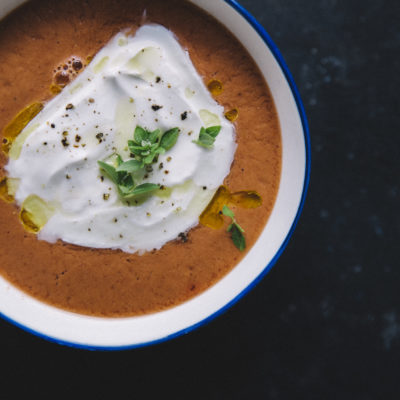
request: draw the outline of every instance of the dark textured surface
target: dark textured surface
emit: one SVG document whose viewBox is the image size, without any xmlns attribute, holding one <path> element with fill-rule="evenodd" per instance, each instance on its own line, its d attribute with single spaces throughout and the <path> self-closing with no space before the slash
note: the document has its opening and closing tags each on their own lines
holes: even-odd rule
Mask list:
<svg viewBox="0 0 400 400">
<path fill-rule="evenodd" d="M 118 388 L 126 388 L 125 398 L 153 398 L 156 391 L 159 398 L 216 399 L 338 399 L 344 400 L 395 399 L 400 398 L 400 272 L 397 254 L 400 220 L 397 206 L 399 202 L 399 174 L 400 118 L 398 93 L 400 81 L 400 7 L 397 1 L 371 0 L 242 0 L 242 4 L 258 17 L 280 49 L 299 87 L 307 112 L 311 128 L 313 165 L 310 189 L 303 214 L 291 242 L 273 270 L 255 289 L 225 314 L 206 326 L 179 339 L 153 347 L 119 353 L 93 353 L 66 348 L 42 341 L 4 322 L 0 322 L 2 345 L 1 386 L 13 378 L 22 383 L 15 387 L 29 395 L 44 393 L 47 384 L 54 384 L 62 393 L 79 398 L 83 384 L 92 388 L 96 398 L 116 398 L 109 393 Z M 29 377 L 35 379 L 33 384 L 22 384 Z"/>
</svg>

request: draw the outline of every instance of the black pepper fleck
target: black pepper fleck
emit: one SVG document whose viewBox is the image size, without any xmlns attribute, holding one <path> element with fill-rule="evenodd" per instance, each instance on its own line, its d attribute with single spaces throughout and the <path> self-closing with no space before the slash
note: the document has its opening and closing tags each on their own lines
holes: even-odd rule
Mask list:
<svg viewBox="0 0 400 400">
<path fill-rule="evenodd" d="M 152 107 L 151 107 L 153 111 L 157 111 L 163 107 L 159 105 L 152 105 Z"/>
<path fill-rule="evenodd" d="M 97 140 L 98 138 L 99 143 L 102 143 L 103 142 L 103 138 L 104 134 L 103 133 L 100 133 L 96 134 L 96 136 Z"/>
<path fill-rule="evenodd" d="M 187 111 L 185 111 L 185 112 L 181 114 L 181 120 L 186 120 L 187 118 Z"/>
<path fill-rule="evenodd" d="M 188 240 L 188 235 L 186 233 L 182 232 L 178 234 L 178 236 L 183 243 L 186 243 Z"/>
</svg>

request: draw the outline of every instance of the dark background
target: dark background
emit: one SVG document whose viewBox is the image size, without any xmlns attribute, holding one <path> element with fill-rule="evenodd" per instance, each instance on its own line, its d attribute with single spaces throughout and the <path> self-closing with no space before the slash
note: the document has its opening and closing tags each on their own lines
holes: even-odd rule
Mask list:
<svg viewBox="0 0 400 400">
<path fill-rule="evenodd" d="M 123 398 L 248 399 L 339 399 L 343 400 L 400 399 L 400 273 L 397 253 L 400 225 L 399 210 L 399 183 L 400 107 L 398 94 L 400 79 L 400 2 L 386 0 L 240 0 L 266 28 L 281 51 L 298 85 L 310 123 L 312 146 L 312 166 L 311 183 L 304 211 L 290 244 L 270 274 L 250 293 L 226 313 L 207 325 L 183 337 L 152 347 L 117 353 L 95 353 L 63 347 L 38 339 L 5 322 L 0 321 L 1 353 L 1 386 L 31 397 L 45 393 L 50 385 L 55 399 L 62 393 L 70 398 L 81 398 L 84 385 L 92 391 L 90 398 L 116 398 L 115 389 L 126 389 Z"/>
</svg>

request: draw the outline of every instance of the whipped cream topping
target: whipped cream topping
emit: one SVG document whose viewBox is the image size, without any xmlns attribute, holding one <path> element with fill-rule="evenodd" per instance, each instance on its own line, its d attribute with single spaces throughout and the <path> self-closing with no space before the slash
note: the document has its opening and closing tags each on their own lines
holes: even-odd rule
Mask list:
<svg viewBox="0 0 400 400">
<path fill-rule="evenodd" d="M 20 181 L 14 197 L 20 206 L 30 196 L 38 197 L 47 205 L 49 218 L 38 235 L 39 239 L 54 242 L 58 240 L 86 247 L 120 249 L 127 252 L 142 252 L 157 249 L 198 224 L 199 216 L 229 172 L 236 148 L 234 126 L 223 117 L 223 109 L 211 96 L 189 58 L 188 52 L 183 49 L 170 31 L 159 25 L 144 25 L 132 37 L 122 33 L 115 36 L 94 58 L 84 71 L 45 107 L 24 129 L 13 144 L 7 169 L 8 175 Z M 137 124 L 150 131 L 158 128 L 164 131 L 176 127 L 180 129 L 179 139 L 173 148 L 160 156 L 152 171 L 144 175 L 141 183 L 150 182 L 165 186 L 167 190 L 161 190 L 141 204 L 129 207 L 121 201 L 115 186 L 99 168 L 97 160 L 107 160 L 117 152 L 125 160 L 129 159 L 128 140 L 132 139 Z M 222 126 L 212 149 L 205 149 L 192 142 L 198 138 L 200 127 Z"/>
</svg>

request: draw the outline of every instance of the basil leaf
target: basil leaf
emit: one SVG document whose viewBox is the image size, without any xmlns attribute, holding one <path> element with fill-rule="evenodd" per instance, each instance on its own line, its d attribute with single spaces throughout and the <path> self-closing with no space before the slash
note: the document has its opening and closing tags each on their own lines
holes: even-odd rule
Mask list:
<svg viewBox="0 0 400 400">
<path fill-rule="evenodd" d="M 229 228 L 228 228 L 231 234 L 231 238 L 234 244 L 240 251 L 244 251 L 246 247 L 246 243 L 245 238 L 243 234 L 242 229 L 238 224 L 234 223 L 232 224 L 231 224 Z"/>
<path fill-rule="evenodd" d="M 159 190 L 160 186 L 156 184 L 150 183 L 145 183 L 135 187 L 133 191 L 131 191 L 127 197 L 137 197 L 141 196 L 148 195 L 158 190 Z"/>
<path fill-rule="evenodd" d="M 210 127 L 205 130 L 207 134 L 215 138 L 217 137 L 221 130 L 221 126 L 214 126 Z"/>
<path fill-rule="evenodd" d="M 157 129 L 155 130 L 149 134 L 148 139 L 151 143 L 156 143 L 156 142 L 159 138 L 161 134 L 161 130 L 159 129 Z"/>
<path fill-rule="evenodd" d="M 142 142 L 143 141 L 148 139 L 148 133 L 142 127 L 138 126 L 136 126 L 134 134 L 134 141 L 138 144 L 140 145 Z"/>
<path fill-rule="evenodd" d="M 165 148 L 163 149 L 168 150 L 170 149 L 176 144 L 178 137 L 180 131 L 179 128 L 173 128 L 164 133 L 164 134 L 161 139 L 160 143 L 160 147 Z"/>
<path fill-rule="evenodd" d="M 233 221 L 235 218 L 235 216 L 233 211 L 226 205 L 224 205 L 222 211 L 222 213 L 226 216 L 230 217 Z"/>
<path fill-rule="evenodd" d="M 103 171 L 105 171 L 109 178 L 116 184 L 118 184 L 119 180 L 118 174 L 115 168 L 109 164 L 102 161 L 98 161 L 98 164 Z"/>
<path fill-rule="evenodd" d="M 124 171 L 130 173 L 136 172 L 136 171 L 140 170 L 143 166 L 141 162 L 136 160 L 130 160 L 125 162 L 124 162 L 117 167 L 116 171 L 119 172 Z"/>
</svg>

